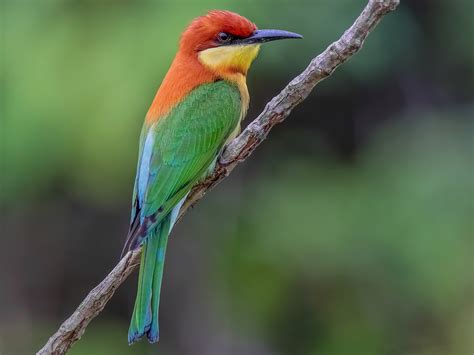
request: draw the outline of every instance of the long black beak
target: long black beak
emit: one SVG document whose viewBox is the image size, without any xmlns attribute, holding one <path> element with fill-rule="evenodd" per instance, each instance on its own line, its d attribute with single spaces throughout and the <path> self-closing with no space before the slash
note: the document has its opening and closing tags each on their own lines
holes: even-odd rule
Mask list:
<svg viewBox="0 0 474 355">
<path fill-rule="evenodd" d="M 246 38 L 239 39 L 240 44 L 258 44 L 276 40 L 287 39 L 301 39 L 304 37 L 299 34 L 287 31 L 282 30 L 266 29 L 257 30 L 250 36 Z"/>
</svg>

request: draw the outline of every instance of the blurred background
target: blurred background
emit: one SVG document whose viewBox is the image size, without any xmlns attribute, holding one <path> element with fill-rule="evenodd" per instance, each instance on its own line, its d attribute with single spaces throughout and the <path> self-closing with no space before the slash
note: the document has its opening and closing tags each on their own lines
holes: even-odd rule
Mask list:
<svg viewBox="0 0 474 355">
<path fill-rule="evenodd" d="M 136 289 L 136 273 L 126 281 L 69 354 L 247 354 L 251 355 L 362 354 L 408 354 L 413 355 L 472 354 L 474 350 L 473 204 L 474 30 L 471 0 L 404 0 L 397 11 L 387 16 L 368 39 L 363 50 L 319 86 L 242 166 L 207 196 L 177 226 L 169 243 L 161 306 L 161 342 L 154 346 L 143 341 L 131 347 L 125 342 Z M 233 10 L 249 18 L 262 28 L 286 29 L 305 35 L 305 40 L 265 44 L 247 79 L 252 99 L 247 122 L 260 112 L 267 101 L 352 23 L 365 5 L 365 0 L 249 1 L 141 1 L 3 0 L 1 11 L 1 143 L 0 354 L 30 354 L 39 349 L 91 289 L 106 276 L 118 260 L 128 226 L 131 194 L 136 164 L 139 132 L 145 113 L 175 53 L 179 35 L 192 18 L 214 8 Z"/>
</svg>

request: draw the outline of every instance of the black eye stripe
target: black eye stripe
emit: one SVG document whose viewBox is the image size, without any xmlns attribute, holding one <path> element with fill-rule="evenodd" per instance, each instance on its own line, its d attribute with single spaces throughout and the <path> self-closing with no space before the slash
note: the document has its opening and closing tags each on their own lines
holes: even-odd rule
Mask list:
<svg viewBox="0 0 474 355">
<path fill-rule="evenodd" d="M 238 44 L 242 42 L 247 37 L 243 37 L 238 35 L 234 35 L 227 32 L 221 32 L 219 33 L 218 33 L 215 40 L 218 44 L 223 45 L 227 45 Z"/>
</svg>

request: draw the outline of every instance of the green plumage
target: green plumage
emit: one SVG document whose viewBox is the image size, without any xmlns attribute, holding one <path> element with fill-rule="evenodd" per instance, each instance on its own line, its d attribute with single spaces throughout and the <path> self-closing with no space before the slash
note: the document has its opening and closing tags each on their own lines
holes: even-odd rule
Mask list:
<svg viewBox="0 0 474 355">
<path fill-rule="evenodd" d="M 139 282 L 136 301 L 129 332 L 129 344 L 146 334 L 150 342 L 158 341 L 158 307 L 165 252 L 169 233 L 175 221 L 183 200 L 196 182 L 200 180 L 217 157 L 227 139 L 239 124 L 241 113 L 241 99 L 239 89 L 233 84 L 226 81 L 219 81 L 209 84 L 203 84 L 192 91 L 166 115 L 150 126 L 144 125 L 141 136 L 139 159 L 134 190 L 130 232 L 124 250 L 133 249 L 143 243 Z"/>
</svg>

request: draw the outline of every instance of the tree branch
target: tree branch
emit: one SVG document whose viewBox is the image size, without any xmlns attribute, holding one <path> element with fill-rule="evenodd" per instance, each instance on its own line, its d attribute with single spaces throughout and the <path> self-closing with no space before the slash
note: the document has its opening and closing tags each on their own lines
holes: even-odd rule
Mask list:
<svg viewBox="0 0 474 355">
<path fill-rule="evenodd" d="M 399 0 L 369 0 L 367 5 L 351 27 L 342 35 L 340 39 L 333 43 L 322 53 L 313 59 L 305 70 L 295 78 L 276 96 L 268 103 L 262 113 L 248 125 L 246 129 L 226 147 L 212 175 L 193 188 L 180 212 L 180 217 L 212 188 L 229 175 L 238 163 L 245 160 L 267 136 L 272 127 L 281 122 L 291 113 L 292 109 L 306 98 L 317 84 L 333 73 L 336 68 L 352 56 L 361 48 L 366 37 L 380 21 L 384 15 L 394 10 L 399 5 Z M 83 334 L 90 321 L 98 315 L 120 285 L 138 266 L 141 250 L 137 250 L 127 253 L 101 283 L 93 289 L 89 293 L 76 310 L 60 327 L 37 354 L 65 354 L 69 349 Z"/>
</svg>

